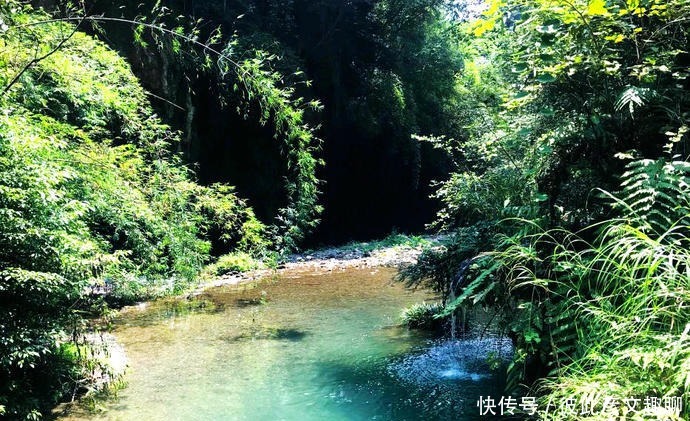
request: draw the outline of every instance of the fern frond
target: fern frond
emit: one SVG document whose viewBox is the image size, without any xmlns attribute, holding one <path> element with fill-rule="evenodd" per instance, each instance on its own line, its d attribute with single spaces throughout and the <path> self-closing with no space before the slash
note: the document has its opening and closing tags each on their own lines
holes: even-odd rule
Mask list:
<svg viewBox="0 0 690 421">
<path fill-rule="evenodd" d="M 635 107 L 641 108 L 648 103 L 654 96 L 655 92 L 648 88 L 643 88 L 632 86 L 628 86 L 618 97 L 615 106 L 616 111 L 621 111 L 626 108 L 629 110 L 630 115 L 634 117 Z"/>
<path fill-rule="evenodd" d="M 622 177 L 621 185 L 622 189 L 619 195 L 620 202 L 613 205 L 623 211 L 632 223 L 658 233 L 666 232 L 676 223 L 686 218 L 690 211 L 686 198 L 688 194 L 689 186 L 690 164 L 682 161 L 676 161 L 668 162 L 662 159 L 656 160 L 643 159 L 630 163 Z"/>
</svg>

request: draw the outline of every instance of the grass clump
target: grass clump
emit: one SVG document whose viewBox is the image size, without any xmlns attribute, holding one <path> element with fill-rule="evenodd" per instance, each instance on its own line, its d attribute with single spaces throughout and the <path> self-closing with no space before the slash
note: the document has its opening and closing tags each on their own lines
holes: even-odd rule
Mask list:
<svg viewBox="0 0 690 421">
<path fill-rule="evenodd" d="M 204 272 L 204 276 L 221 276 L 231 274 L 241 273 L 265 267 L 264 263 L 245 252 L 234 252 L 221 256 L 215 263 L 208 265 Z"/>
<path fill-rule="evenodd" d="M 428 247 L 434 245 L 434 241 L 424 236 L 393 233 L 383 239 L 363 242 L 351 242 L 339 247 L 338 250 L 342 252 L 348 252 L 371 253 L 380 250 L 391 248 L 413 248 Z"/>
<path fill-rule="evenodd" d="M 436 330 L 440 329 L 444 321 L 438 317 L 442 312 L 444 307 L 441 303 L 429 303 L 423 302 L 421 303 L 417 303 L 403 310 L 402 315 L 401 313 L 402 324 L 411 329 Z"/>
<path fill-rule="evenodd" d="M 369 242 L 359 243 L 363 250 L 369 252 L 380 249 L 401 247 L 412 248 L 424 247 L 432 245 L 434 243 L 427 238 L 417 235 L 410 235 L 394 233 L 381 240 Z"/>
<path fill-rule="evenodd" d="M 422 236 L 395 233 L 388 236 L 383 239 L 369 242 L 355 243 L 350 247 L 356 247 L 366 252 L 370 252 L 381 249 L 390 248 L 403 247 L 412 248 L 423 247 L 432 245 L 432 241 Z"/>
</svg>

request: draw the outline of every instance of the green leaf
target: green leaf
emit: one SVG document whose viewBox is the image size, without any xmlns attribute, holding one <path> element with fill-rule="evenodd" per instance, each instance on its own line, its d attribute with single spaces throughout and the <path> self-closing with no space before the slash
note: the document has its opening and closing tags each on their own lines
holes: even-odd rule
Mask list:
<svg viewBox="0 0 690 421">
<path fill-rule="evenodd" d="M 548 200 L 548 195 L 543 193 L 539 193 L 535 195 L 535 201 L 540 202 L 544 202 Z"/>
<path fill-rule="evenodd" d="M 528 69 L 528 64 L 524 62 L 518 62 L 520 63 L 515 63 L 512 68 L 512 71 L 517 73 L 522 72 Z"/>
<path fill-rule="evenodd" d="M 555 76 L 549 73 L 540 74 L 537 78 L 538 81 L 542 83 L 552 83 L 556 81 L 557 80 Z"/>
<path fill-rule="evenodd" d="M 538 344 L 542 341 L 541 340 L 539 333 L 532 329 L 527 329 L 523 334 L 524 339 L 526 343 L 531 343 Z"/>
<path fill-rule="evenodd" d="M 589 2 L 587 13 L 592 16 L 603 15 L 608 15 L 609 13 L 606 8 L 606 4 L 605 0 L 593 0 Z"/>
</svg>

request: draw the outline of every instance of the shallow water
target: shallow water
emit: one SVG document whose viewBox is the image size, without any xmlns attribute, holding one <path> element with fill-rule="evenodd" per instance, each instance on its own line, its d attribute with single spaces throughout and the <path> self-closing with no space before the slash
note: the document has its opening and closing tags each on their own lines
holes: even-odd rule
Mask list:
<svg viewBox="0 0 690 421">
<path fill-rule="evenodd" d="M 76 411 L 62 420 L 392 420 L 476 419 L 476 403 L 480 395 L 500 395 L 502 380 L 492 373 L 485 358 L 490 351 L 503 356 L 510 352 L 509 344 L 497 339 L 441 342 L 397 326 L 401 309 L 416 302 L 434 300 L 428 293 L 409 291 L 392 282 L 393 269 L 343 269 L 325 274 L 298 272 L 246 286 L 217 288 L 208 291 L 190 304 L 168 301 L 127 309 L 117 322 L 114 334 L 126 349 L 129 366 L 127 377 L 128 387 L 106 405 L 107 412 L 95 415 Z"/>
</svg>

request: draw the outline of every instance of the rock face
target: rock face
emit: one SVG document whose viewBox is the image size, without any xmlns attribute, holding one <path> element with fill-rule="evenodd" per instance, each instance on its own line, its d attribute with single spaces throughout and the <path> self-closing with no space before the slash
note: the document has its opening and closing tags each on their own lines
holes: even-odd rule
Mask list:
<svg viewBox="0 0 690 421">
<path fill-rule="evenodd" d="M 314 240 L 333 242 L 384 235 L 395 227 L 402 230 L 421 230 L 434 216 L 439 203 L 429 197 L 434 191 L 430 182 L 444 178 L 452 163 L 445 153 L 428 142 L 417 142 L 410 133 L 446 133 L 454 123 L 444 110 L 454 94 L 454 69 L 461 68 L 462 62 L 447 45 L 442 47 L 437 36 L 430 45 L 425 34 L 437 19 L 432 7 L 419 5 L 432 2 L 392 2 L 390 6 L 375 7 L 380 1 L 285 0 L 207 1 L 169 0 L 162 3 L 171 13 L 165 24 L 172 28 L 178 25 L 177 16 L 192 16 L 203 20 L 201 39 L 206 39 L 214 26 L 220 25 L 224 34 L 236 33 L 241 41 L 236 47 L 238 57 L 253 57 L 253 49 L 265 50 L 282 58 L 274 64 L 287 81 L 295 81 L 298 96 L 319 100 L 326 106 L 323 112 L 305 114 L 314 125 L 320 125 L 320 137 L 324 139 L 321 156 L 329 164 L 320 171 L 325 182 L 320 204 L 326 207 Z M 214 75 L 192 70 L 168 49 L 163 53 L 137 47 L 129 24 L 102 22 L 102 27 L 110 44 L 125 55 L 146 88 L 155 95 L 152 99 L 164 120 L 186 134 L 178 146 L 188 163 L 198 164 L 194 171 L 206 183 L 231 181 L 241 196 L 248 198 L 260 220 L 271 221 L 287 199 L 283 178 L 290 174 L 271 128 L 232 111 L 240 104 L 233 90 L 219 87 Z M 133 19 L 149 11 L 154 2 L 119 0 L 108 2 L 88 2 L 92 14 Z M 42 0 L 48 9 L 55 0 Z M 416 16 L 413 23 L 403 16 Z"/>
</svg>

